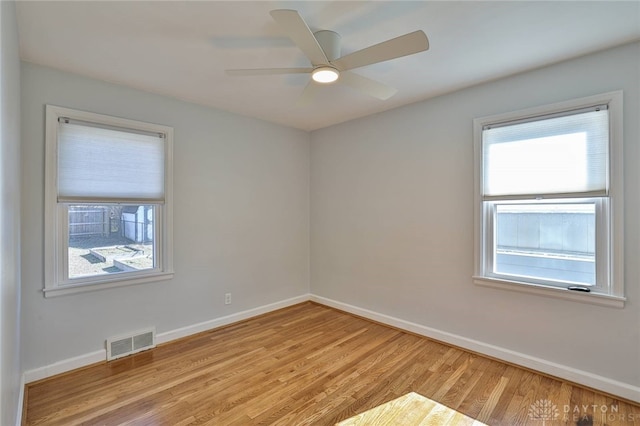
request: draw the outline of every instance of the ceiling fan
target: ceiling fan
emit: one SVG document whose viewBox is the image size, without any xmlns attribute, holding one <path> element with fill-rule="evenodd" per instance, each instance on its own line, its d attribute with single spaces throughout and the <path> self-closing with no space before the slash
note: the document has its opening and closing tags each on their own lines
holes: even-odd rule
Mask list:
<svg viewBox="0 0 640 426">
<path fill-rule="evenodd" d="M 299 68 L 230 69 L 225 71 L 228 75 L 237 76 L 247 76 L 285 74 L 311 74 L 312 78 L 303 91 L 300 102 L 305 103 L 309 101 L 319 86 L 336 82 L 343 83 L 363 93 L 382 100 L 388 99 L 397 92 L 395 88 L 352 72 L 353 69 L 417 53 L 429 49 L 429 43 L 427 37 L 423 31 L 419 30 L 379 43 L 341 57 L 340 52 L 340 35 L 333 31 L 323 30 L 313 33 L 300 15 L 296 10 L 279 9 L 270 12 L 271 16 L 284 30 L 288 36 L 305 55 L 311 63 L 311 67 Z"/>
</svg>

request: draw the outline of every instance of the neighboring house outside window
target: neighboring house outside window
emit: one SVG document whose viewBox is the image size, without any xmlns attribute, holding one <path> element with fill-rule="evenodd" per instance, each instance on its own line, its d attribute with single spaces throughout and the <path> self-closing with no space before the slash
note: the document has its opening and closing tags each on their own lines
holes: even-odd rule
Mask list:
<svg viewBox="0 0 640 426">
<path fill-rule="evenodd" d="M 476 248 L 476 268 L 474 281 L 478 284 L 620 307 L 624 304 L 623 275 L 622 124 L 622 92 L 614 92 L 554 105 L 474 120 L 476 180 Z"/>
<path fill-rule="evenodd" d="M 172 278 L 172 150 L 173 128 L 48 105 L 46 113 L 45 252 L 45 297 L 105 288 Z"/>
</svg>

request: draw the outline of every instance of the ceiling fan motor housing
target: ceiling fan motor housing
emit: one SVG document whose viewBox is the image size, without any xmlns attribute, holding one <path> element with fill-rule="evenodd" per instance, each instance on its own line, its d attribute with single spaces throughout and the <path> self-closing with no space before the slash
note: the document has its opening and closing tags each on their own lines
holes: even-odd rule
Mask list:
<svg viewBox="0 0 640 426">
<path fill-rule="evenodd" d="M 329 61 L 334 61 L 340 57 L 341 45 L 341 36 L 337 33 L 332 31 L 326 30 L 321 30 L 314 33 L 314 35 L 318 43 L 325 53 L 326 56 Z M 312 64 L 315 65 L 329 65 L 327 64 Z"/>
</svg>

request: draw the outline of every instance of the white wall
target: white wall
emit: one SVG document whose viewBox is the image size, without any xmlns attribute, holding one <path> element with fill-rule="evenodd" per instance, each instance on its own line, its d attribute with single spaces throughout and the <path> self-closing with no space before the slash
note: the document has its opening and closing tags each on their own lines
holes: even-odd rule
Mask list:
<svg viewBox="0 0 640 426">
<path fill-rule="evenodd" d="M 14 1 L 1 1 L 0 6 L 0 235 L 0 391 L 2 398 L 0 405 L 0 424 L 5 425 L 15 424 L 19 412 L 18 401 L 20 393 L 21 374 L 20 351 L 20 114 L 20 64 L 18 52 L 18 41 L 15 6 Z"/>
<path fill-rule="evenodd" d="M 535 357 L 634 386 L 640 386 L 640 272 L 639 265 L 640 170 L 639 124 L 640 44 L 636 43 L 475 87 L 405 107 L 313 132 L 311 146 L 311 225 L 311 292 L 321 297 Z M 481 287 L 473 285 L 473 145 L 472 120 L 476 117 L 501 113 L 620 89 L 624 90 L 625 214 L 625 265 L 627 305 L 623 310 Z"/>
<path fill-rule="evenodd" d="M 24 370 L 36 369 L 59 361 L 104 349 L 104 338 L 152 326 L 162 333 L 306 294 L 309 289 L 309 134 L 304 132 L 30 64 L 22 63 L 22 119 L 23 155 L 22 220 L 23 346 Z M 174 280 L 45 299 L 41 291 L 43 287 L 44 104 L 51 104 L 167 125 L 174 127 Z M 233 303 L 225 307 L 223 295 L 232 292 Z"/>
</svg>

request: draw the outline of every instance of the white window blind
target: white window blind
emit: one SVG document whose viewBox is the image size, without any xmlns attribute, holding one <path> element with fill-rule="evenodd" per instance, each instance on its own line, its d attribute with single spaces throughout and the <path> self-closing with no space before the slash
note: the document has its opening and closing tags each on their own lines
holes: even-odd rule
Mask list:
<svg viewBox="0 0 640 426">
<path fill-rule="evenodd" d="M 165 154 L 164 135 L 123 129 L 105 128 L 79 122 L 60 119 L 58 133 L 58 202 L 98 200 L 116 202 L 130 200 L 163 202 L 165 190 L 164 186 Z"/>
<path fill-rule="evenodd" d="M 507 196 L 537 197 L 547 195 L 562 196 L 607 195 L 608 187 L 609 123 L 608 112 L 606 105 L 591 108 L 561 116 L 539 117 L 534 119 L 484 126 L 482 133 L 482 154 L 483 168 L 482 195 L 484 199 Z"/>
</svg>

